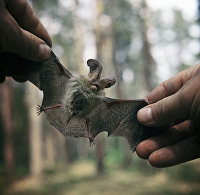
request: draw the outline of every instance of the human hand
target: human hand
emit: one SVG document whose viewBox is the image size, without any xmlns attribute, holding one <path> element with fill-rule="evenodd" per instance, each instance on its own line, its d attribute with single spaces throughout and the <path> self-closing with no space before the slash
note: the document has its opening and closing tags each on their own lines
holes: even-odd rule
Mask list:
<svg viewBox="0 0 200 195">
<path fill-rule="evenodd" d="M 50 48 L 52 43 L 49 35 L 43 25 L 35 15 L 32 9 L 26 0 L 0 0 L 0 52 L 2 57 L 4 52 L 11 52 L 16 54 L 26 59 L 37 61 L 41 61 L 47 59 L 49 56 L 51 51 Z M 4 79 L 3 70 L 2 66 L 7 66 L 1 63 L 0 70 L 0 80 L 3 81 Z M 0 60 L 1 62 L 1 57 Z"/>
<path fill-rule="evenodd" d="M 200 157 L 200 63 L 194 66 L 181 72 L 175 76 L 163 82 L 148 95 L 146 99 L 150 104 L 139 111 L 137 116 L 139 121 L 146 126 L 163 127 L 169 127 L 169 129 L 158 135 L 142 142 L 137 146 L 136 151 L 139 156 L 144 159 L 148 159 L 149 163 L 153 166 L 158 167 L 166 167 L 189 161 Z"/>
</svg>

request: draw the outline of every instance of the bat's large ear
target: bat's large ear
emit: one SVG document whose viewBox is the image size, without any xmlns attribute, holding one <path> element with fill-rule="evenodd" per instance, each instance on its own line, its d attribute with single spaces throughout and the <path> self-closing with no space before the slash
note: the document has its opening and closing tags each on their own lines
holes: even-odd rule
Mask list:
<svg viewBox="0 0 200 195">
<path fill-rule="evenodd" d="M 102 79 L 100 82 L 100 87 L 102 91 L 104 88 L 109 88 L 115 84 L 116 83 L 116 79 L 112 78 L 108 79 Z"/>
<path fill-rule="evenodd" d="M 102 66 L 98 61 L 93 59 L 89 59 L 87 62 L 88 67 L 89 65 L 90 70 L 89 75 L 88 75 L 91 81 L 101 80 L 100 79 L 102 70 Z"/>
</svg>

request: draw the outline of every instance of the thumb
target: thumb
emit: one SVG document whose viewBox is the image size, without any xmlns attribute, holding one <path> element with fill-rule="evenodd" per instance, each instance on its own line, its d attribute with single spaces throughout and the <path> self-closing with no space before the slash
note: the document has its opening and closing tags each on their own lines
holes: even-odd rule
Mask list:
<svg viewBox="0 0 200 195">
<path fill-rule="evenodd" d="M 137 116 L 139 121 L 143 124 L 147 126 L 166 126 L 168 127 L 178 123 L 187 119 L 189 114 L 188 115 L 187 110 L 181 97 L 181 93 L 177 93 L 173 95 L 172 95 L 161 100 L 153 104 L 147 106 L 138 111 L 138 112 Z"/>
<path fill-rule="evenodd" d="M 4 14 L 0 16 L 1 27 L 3 28 L 2 32 L 2 36 L 0 38 L 0 43 L 2 43 L 0 49 L 2 48 L 2 51 L 6 51 L 15 53 L 24 58 L 35 61 L 41 61 L 47 59 L 50 55 L 51 50 L 49 46 L 47 46 L 43 40 L 31 33 L 21 28 L 8 12 L 4 11 Z"/>
<path fill-rule="evenodd" d="M 39 38 L 31 33 L 22 29 L 19 26 L 19 29 L 15 36 L 14 34 L 13 36 L 15 37 L 11 39 L 10 43 L 11 45 L 7 47 L 9 47 L 9 51 L 13 52 L 24 58 L 35 61 L 41 61 L 47 59 L 50 55 L 51 50 L 49 46 L 46 45 L 44 41 Z M 14 39 L 13 41 L 11 40 Z M 14 44 L 11 43 L 16 43 Z"/>
</svg>

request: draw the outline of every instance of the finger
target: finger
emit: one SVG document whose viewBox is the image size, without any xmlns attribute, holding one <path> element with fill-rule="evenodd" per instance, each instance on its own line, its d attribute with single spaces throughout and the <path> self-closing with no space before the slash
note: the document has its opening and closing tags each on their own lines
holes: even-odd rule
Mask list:
<svg viewBox="0 0 200 195">
<path fill-rule="evenodd" d="M 5 81 L 5 77 L 1 76 L 0 77 L 0 83 L 1 83 Z"/>
<path fill-rule="evenodd" d="M 3 71 L 3 70 L 0 69 L 0 83 L 4 82 L 5 80 L 5 75 Z"/>
<path fill-rule="evenodd" d="M 8 0 L 6 6 L 9 12 L 23 29 L 28 31 L 37 36 L 46 42 L 50 47 L 52 46 L 52 42 L 50 37 L 48 33 L 41 22 L 40 21 L 36 16 L 28 2 L 25 0 L 17 0 L 19 1 Z"/>
<path fill-rule="evenodd" d="M 187 119 L 192 118 L 195 122 L 199 124 L 200 118 L 198 113 L 200 112 L 199 101 L 200 94 L 199 90 L 200 74 L 200 68 L 198 64 L 197 66 L 196 66 L 190 70 L 192 72 L 189 74 L 191 77 L 187 82 L 179 91 L 174 94 L 163 99 L 153 104 L 151 104 L 139 110 L 137 116 L 139 121 L 143 124 L 147 126 L 153 126 L 157 127 L 162 126 L 169 127 L 179 123 L 186 120 Z"/>
<path fill-rule="evenodd" d="M 149 162 L 152 166 L 160 168 L 167 167 L 175 165 L 192 160 L 196 159 L 200 157 L 200 138 L 196 136 L 193 136 L 178 143 L 174 145 L 159 149 L 160 150 L 157 150 L 150 155 L 148 159 Z"/>
<path fill-rule="evenodd" d="M 37 70 L 39 66 L 40 68 L 41 62 L 37 62 L 28 60 L 19 56 L 19 55 L 9 52 L 3 52 L 5 53 L 0 53 L 0 71 L 4 77 L 6 76 L 13 77 L 13 79 L 19 82 L 24 82 L 28 79 L 26 79 L 26 75 L 27 75 L 36 70 Z"/>
<path fill-rule="evenodd" d="M 157 136 L 155 136 L 142 142 L 137 146 L 136 151 L 137 155 L 141 158 L 146 159 L 148 158 L 150 154 L 159 149 L 167 146 L 172 145 L 180 141 L 189 137 L 194 136 L 195 133 L 193 124 L 191 121 L 187 120 L 182 123 L 177 125 L 173 127 L 161 134 Z"/>
<path fill-rule="evenodd" d="M 151 104 L 156 102 L 177 92 L 192 76 L 196 70 L 200 67 L 200 64 L 198 64 L 194 66 L 181 72 L 175 76 L 163 82 L 156 88 L 147 96 L 146 97 L 147 102 L 148 102 Z"/>
<path fill-rule="evenodd" d="M 189 110 L 187 110 L 188 106 L 184 104 L 186 102 L 183 102 L 183 97 L 181 93 L 176 93 L 159 101 L 153 104 L 148 105 L 148 106 L 143 108 L 138 111 L 137 116 L 138 120 L 143 124 L 147 126 L 164 127 L 170 127 L 181 122 L 182 121 L 184 121 L 189 118 Z"/>
<path fill-rule="evenodd" d="M 51 49 L 44 43 L 45 42 L 31 33 L 20 28 L 12 17 L 8 12 L 6 12 L 3 17 L 1 25 L 5 25 L 5 28 L 0 39 L 2 40 L 2 42 L 1 46 L 5 52 L 6 51 L 13 52 L 27 59 L 33 60 L 36 61 L 41 61 L 48 58 L 50 55 Z"/>
<path fill-rule="evenodd" d="M 4 82 L 5 80 L 5 73 L 3 68 L 0 64 L 0 83 Z"/>
</svg>

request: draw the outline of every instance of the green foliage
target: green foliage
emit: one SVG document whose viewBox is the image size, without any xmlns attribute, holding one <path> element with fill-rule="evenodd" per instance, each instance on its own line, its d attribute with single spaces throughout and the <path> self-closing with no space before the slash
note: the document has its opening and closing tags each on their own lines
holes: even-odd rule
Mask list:
<svg viewBox="0 0 200 195">
<path fill-rule="evenodd" d="M 118 166 L 123 163 L 124 156 L 123 152 L 123 148 L 121 144 L 120 143 L 119 138 L 112 138 L 112 140 L 109 140 L 108 146 L 106 148 L 106 156 L 105 161 L 106 165 L 110 167 L 115 166 L 113 167 Z"/>
</svg>

